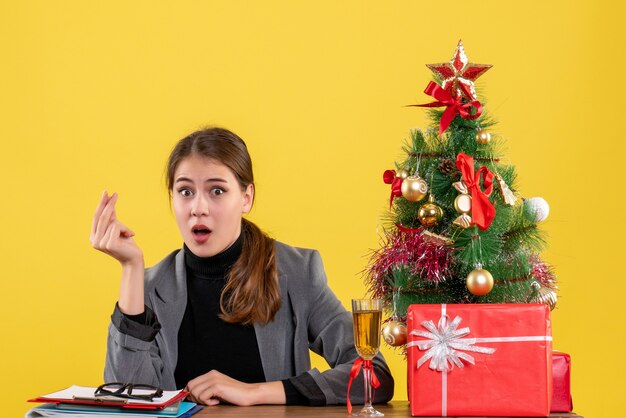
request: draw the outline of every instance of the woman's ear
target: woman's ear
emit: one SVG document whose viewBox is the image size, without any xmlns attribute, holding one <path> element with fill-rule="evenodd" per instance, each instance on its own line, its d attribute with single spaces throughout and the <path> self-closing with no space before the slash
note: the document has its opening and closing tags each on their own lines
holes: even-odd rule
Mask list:
<svg viewBox="0 0 626 418">
<path fill-rule="evenodd" d="M 242 213 L 246 214 L 249 213 L 252 207 L 254 200 L 254 184 L 249 184 L 243 193 L 243 200 Z"/>
</svg>

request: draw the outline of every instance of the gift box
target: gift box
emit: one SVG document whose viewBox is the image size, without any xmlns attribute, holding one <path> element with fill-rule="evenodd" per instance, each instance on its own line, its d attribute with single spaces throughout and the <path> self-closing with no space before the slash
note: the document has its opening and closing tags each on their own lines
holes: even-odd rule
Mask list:
<svg viewBox="0 0 626 418">
<path fill-rule="evenodd" d="M 553 387 L 553 394 L 551 406 L 551 412 L 571 412 L 573 409 L 573 404 L 571 394 L 570 385 L 571 359 L 569 355 L 565 353 L 554 351 L 552 355 Z"/>
<path fill-rule="evenodd" d="M 548 307 L 542 304 L 471 304 L 445 305 L 410 305 L 407 314 L 407 324 L 409 335 L 407 349 L 409 401 L 412 416 L 549 416 L 552 395 L 552 344 L 550 314 Z"/>
</svg>

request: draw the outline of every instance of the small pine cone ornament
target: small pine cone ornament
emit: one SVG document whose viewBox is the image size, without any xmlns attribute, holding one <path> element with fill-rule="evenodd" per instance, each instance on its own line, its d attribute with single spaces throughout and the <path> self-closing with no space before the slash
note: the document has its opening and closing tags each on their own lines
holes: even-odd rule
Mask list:
<svg viewBox="0 0 626 418">
<path fill-rule="evenodd" d="M 450 159 L 444 159 L 439 163 L 438 168 L 441 173 L 445 175 L 447 175 L 453 178 L 453 179 L 457 179 L 460 178 L 460 171 L 458 170 L 454 161 Z"/>
</svg>

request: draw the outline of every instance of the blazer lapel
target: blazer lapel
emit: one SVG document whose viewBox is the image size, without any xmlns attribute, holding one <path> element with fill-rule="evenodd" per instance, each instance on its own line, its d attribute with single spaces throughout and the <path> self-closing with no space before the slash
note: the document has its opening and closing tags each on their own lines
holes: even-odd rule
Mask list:
<svg viewBox="0 0 626 418">
<path fill-rule="evenodd" d="M 170 372 L 173 384 L 173 375 L 177 362 L 177 352 L 178 332 L 186 308 L 187 300 L 186 275 L 184 256 L 184 251 L 180 250 L 175 256 L 173 262 L 168 263 L 155 273 L 156 286 L 154 293 L 150 292 L 150 301 L 162 327 L 156 338 L 163 358 L 164 368 L 164 379 Z"/>
</svg>

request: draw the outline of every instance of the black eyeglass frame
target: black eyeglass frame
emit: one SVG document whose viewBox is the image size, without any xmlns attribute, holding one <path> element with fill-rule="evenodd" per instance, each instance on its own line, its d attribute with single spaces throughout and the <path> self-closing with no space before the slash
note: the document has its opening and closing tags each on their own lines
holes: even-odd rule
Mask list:
<svg viewBox="0 0 626 418">
<path fill-rule="evenodd" d="M 144 384 L 123 383 L 117 382 L 112 382 L 110 383 L 105 383 L 97 387 L 94 393 L 94 397 L 109 396 L 120 398 L 151 401 L 162 396 L 163 394 L 163 390 L 155 386 Z M 142 394 L 134 394 L 132 393 L 134 389 L 143 390 L 149 390 L 153 391 L 152 393 Z"/>
</svg>

